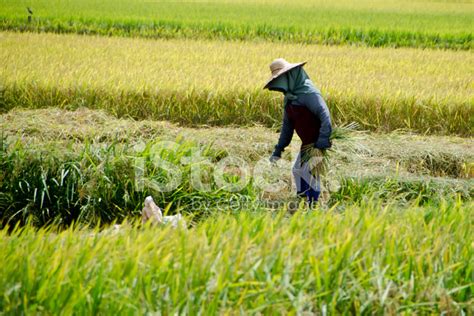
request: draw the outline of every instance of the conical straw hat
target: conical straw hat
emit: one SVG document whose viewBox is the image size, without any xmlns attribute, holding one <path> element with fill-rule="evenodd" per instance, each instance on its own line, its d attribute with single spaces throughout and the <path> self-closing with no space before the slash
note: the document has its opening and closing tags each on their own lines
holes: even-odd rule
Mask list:
<svg viewBox="0 0 474 316">
<path fill-rule="evenodd" d="M 296 67 L 305 65 L 308 62 L 290 63 L 286 61 L 286 60 L 282 58 L 278 58 L 273 61 L 270 65 L 270 69 L 272 74 L 270 78 L 267 82 L 264 87 L 264 89 L 268 88 L 269 83 L 281 75 Z"/>
</svg>

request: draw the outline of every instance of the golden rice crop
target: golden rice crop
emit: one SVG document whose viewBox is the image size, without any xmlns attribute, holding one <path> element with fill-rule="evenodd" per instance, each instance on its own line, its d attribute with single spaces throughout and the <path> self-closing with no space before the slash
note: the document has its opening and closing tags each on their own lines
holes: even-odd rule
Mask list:
<svg viewBox="0 0 474 316">
<path fill-rule="evenodd" d="M 471 124 L 473 95 L 471 74 L 474 58 L 470 52 L 463 52 L 405 49 L 390 49 L 256 43 L 180 40 L 153 40 L 93 37 L 67 35 L 1 33 L 2 49 L 0 53 L 3 103 L 1 107 L 6 110 L 19 105 L 30 107 L 59 106 L 73 108 L 81 105 L 104 108 L 118 115 L 127 115 L 141 119 L 145 118 L 166 119 L 187 124 L 205 124 L 212 125 L 261 123 L 271 126 L 281 120 L 281 100 L 279 95 L 260 90 L 268 75 L 268 64 L 273 58 L 284 57 L 291 61 L 308 60 L 306 69 L 327 100 L 336 122 L 358 121 L 364 128 L 383 130 L 406 128 L 422 131 L 467 134 L 473 130 Z"/>
<path fill-rule="evenodd" d="M 29 34 L 1 33 L 2 79 L 6 84 L 32 82 L 38 85 L 65 87 L 86 87 L 153 92 L 174 91 L 210 90 L 219 93 L 236 90 L 254 90 L 262 87 L 269 74 L 268 65 L 274 58 L 283 57 L 291 61 L 308 60 L 306 68 L 315 83 L 329 98 L 334 94 L 388 97 L 392 99 L 407 97 L 415 97 L 420 101 L 431 99 L 453 103 L 465 101 L 473 97 L 471 73 L 474 69 L 474 56 L 469 52 L 435 51 L 431 50 L 340 47 L 330 47 L 311 45 L 180 40 L 149 40 L 77 36 L 71 35 Z"/>
</svg>

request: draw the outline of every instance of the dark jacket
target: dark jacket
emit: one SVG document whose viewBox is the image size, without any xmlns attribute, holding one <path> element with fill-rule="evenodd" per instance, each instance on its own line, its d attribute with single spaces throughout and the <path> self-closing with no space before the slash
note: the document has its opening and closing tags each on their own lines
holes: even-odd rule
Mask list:
<svg viewBox="0 0 474 316">
<path fill-rule="evenodd" d="M 302 146 L 313 144 L 315 148 L 326 149 L 331 147 L 330 136 L 332 131 L 331 122 L 329 111 L 327 106 L 321 95 L 317 93 L 299 95 L 297 100 L 289 101 L 285 106 L 283 118 L 283 122 L 278 143 L 275 147 L 273 156 L 281 157 L 281 153 L 290 143 L 292 139 L 295 130 L 302 142 Z"/>
</svg>

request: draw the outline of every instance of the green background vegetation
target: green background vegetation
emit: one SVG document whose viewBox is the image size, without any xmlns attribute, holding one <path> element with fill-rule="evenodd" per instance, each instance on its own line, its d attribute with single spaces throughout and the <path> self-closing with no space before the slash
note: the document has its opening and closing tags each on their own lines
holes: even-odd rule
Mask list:
<svg viewBox="0 0 474 316">
<path fill-rule="evenodd" d="M 205 1 L 152 1 L 106 0 L 99 3 L 89 0 L 57 1 L 31 1 L 1 0 L 0 27 L 4 30 L 29 30 L 53 32 L 129 36 L 159 37 L 166 38 L 175 37 L 221 39 L 261 39 L 290 42 L 336 44 L 358 44 L 370 46 L 419 47 L 426 47 L 456 49 L 472 49 L 472 20 L 474 16 L 474 9 L 472 3 L 445 1 L 309 1 L 230 1 L 209 2 Z M 32 23 L 26 24 L 27 6 L 34 8 L 34 19 Z"/>
</svg>

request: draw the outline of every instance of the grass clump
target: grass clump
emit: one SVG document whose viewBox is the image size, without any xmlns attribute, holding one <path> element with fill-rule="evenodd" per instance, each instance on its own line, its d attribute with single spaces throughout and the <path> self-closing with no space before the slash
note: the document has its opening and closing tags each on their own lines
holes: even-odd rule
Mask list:
<svg viewBox="0 0 474 316">
<path fill-rule="evenodd" d="M 214 186 L 205 192 L 194 190 L 191 185 L 191 164 L 185 165 L 180 162 L 200 146 L 182 140 L 177 148 L 160 147 L 159 141 L 150 142 L 142 148 L 132 148 L 131 144 L 112 143 L 104 146 L 85 142 L 82 146 L 71 142 L 64 144 L 53 143 L 27 146 L 19 142 L 8 144 L 2 138 L 0 185 L 0 218 L 3 226 L 9 223 L 24 223 L 29 217 L 37 227 L 53 223 L 66 226 L 75 221 L 93 224 L 121 221 L 127 216 L 140 212 L 143 200 L 148 195 L 153 195 L 158 204 L 174 211 L 187 207 L 196 200 L 203 199 L 210 203 L 209 208 L 213 206 L 213 201 L 228 200 L 235 196 L 245 195 L 252 196 L 251 187 L 245 187 L 238 193 L 228 192 Z M 155 163 L 157 157 L 177 166 L 181 175 L 181 182 L 174 184 L 171 180 L 177 175 Z M 211 161 L 222 158 L 224 154 L 205 146 L 201 148 L 202 159 Z M 193 209 L 191 213 L 197 217 L 204 215 L 208 209 Z M 160 185 L 172 182 L 173 187 L 165 189 Z M 232 175 L 228 175 L 228 181 L 233 182 Z"/>
<path fill-rule="evenodd" d="M 454 155 L 447 152 L 442 152 L 434 154 L 428 152 L 414 157 L 408 157 L 407 162 L 407 169 L 412 172 L 424 173 L 439 177 L 449 176 L 454 178 L 469 177 L 471 176 L 468 164 L 465 160 L 459 158 Z"/>
<path fill-rule="evenodd" d="M 451 179 L 443 179 L 416 177 L 418 178 L 410 178 L 399 176 L 384 176 L 378 175 L 359 178 L 349 176 L 341 179 L 338 185 L 338 190 L 332 192 L 330 205 L 338 202 L 349 201 L 360 202 L 372 198 L 388 201 L 396 201 L 404 203 L 416 201 L 421 205 L 428 203 L 436 203 L 444 199 L 454 199 L 459 198 L 463 200 L 471 200 L 474 196 L 474 181 L 470 180 L 466 181 L 462 181 Z"/>
</svg>

